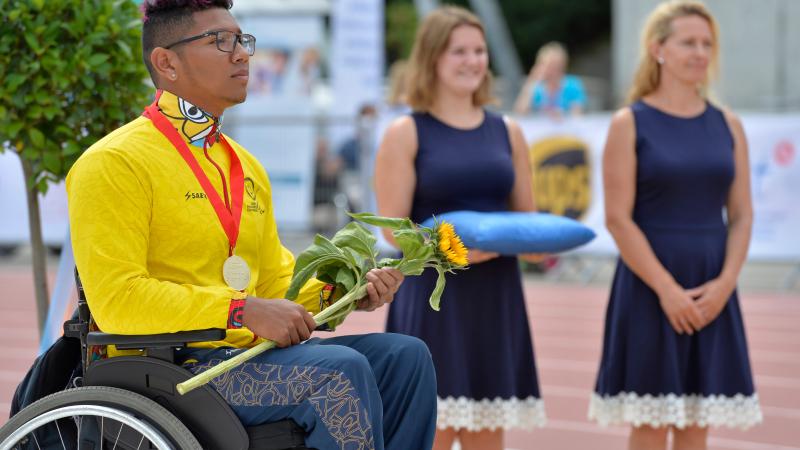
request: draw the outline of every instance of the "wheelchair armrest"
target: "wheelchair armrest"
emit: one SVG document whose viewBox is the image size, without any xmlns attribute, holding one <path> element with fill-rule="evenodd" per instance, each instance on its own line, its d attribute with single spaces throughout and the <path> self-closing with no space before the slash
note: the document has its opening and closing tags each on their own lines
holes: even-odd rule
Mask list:
<svg viewBox="0 0 800 450">
<path fill-rule="evenodd" d="M 89 332 L 86 339 L 87 345 L 114 345 L 121 350 L 164 347 L 184 347 L 189 343 L 224 340 L 227 331 L 223 329 L 206 329 L 204 330 L 182 331 L 182 332 L 148 335 L 129 335 L 111 334 L 99 332 Z"/>
</svg>

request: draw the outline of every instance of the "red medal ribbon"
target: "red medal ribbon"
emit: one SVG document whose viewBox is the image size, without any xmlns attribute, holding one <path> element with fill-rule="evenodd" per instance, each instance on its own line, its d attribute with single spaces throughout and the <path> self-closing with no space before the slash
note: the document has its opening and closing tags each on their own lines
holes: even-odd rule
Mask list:
<svg viewBox="0 0 800 450">
<path fill-rule="evenodd" d="M 153 103 L 145 109 L 143 115 L 151 120 L 156 127 L 173 145 L 192 171 L 203 189 L 212 206 L 229 241 L 229 256 L 232 255 L 237 242 L 241 220 L 244 189 L 244 176 L 241 162 L 233 149 L 220 132 L 219 139 L 228 151 L 230 158 L 230 178 L 232 207 L 227 206 L 228 202 L 224 176 L 220 170 L 223 181 L 223 189 L 225 197 L 224 203 L 197 161 L 186 143 L 166 117 L 161 113 L 157 105 L 162 92 L 159 90 Z"/>
</svg>

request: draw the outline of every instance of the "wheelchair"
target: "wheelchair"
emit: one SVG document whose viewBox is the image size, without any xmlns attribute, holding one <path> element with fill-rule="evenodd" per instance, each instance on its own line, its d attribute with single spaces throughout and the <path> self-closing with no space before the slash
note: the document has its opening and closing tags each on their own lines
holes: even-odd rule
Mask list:
<svg viewBox="0 0 800 450">
<path fill-rule="evenodd" d="M 64 336 L 80 339 L 81 361 L 71 379 L 69 388 L 40 399 L 18 412 L 0 430 L 0 450 L 15 449 L 126 449 L 193 450 L 197 449 L 264 450 L 305 449 L 305 431 L 291 419 L 245 428 L 223 398 L 208 384 L 183 395 L 177 394 L 176 385 L 192 377 L 192 373 L 175 363 L 175 351 L 190 343 L 223 340 L 227 331 L 220 329 L 199 330 L 157 335 L 115 335 L 89 330 L 90 313 L 80 280 L 76 272 L 78 295 L 77 315 L 64 324 Z M 122 356 L 92 361 L 88 353 L 92 346 L 114 345 L 121 350 L 142 350 L 143 356 Z"/>
</svg>

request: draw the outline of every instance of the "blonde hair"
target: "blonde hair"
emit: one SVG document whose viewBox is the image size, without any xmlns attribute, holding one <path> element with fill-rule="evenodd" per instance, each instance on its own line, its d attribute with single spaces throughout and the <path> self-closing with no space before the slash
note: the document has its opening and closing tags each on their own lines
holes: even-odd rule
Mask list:
<svg viewBox="0 0 800 450">
<path fill-rule="evenodd" d="M 656 60 L 650 53 L 650 46 L 654 43 L 663 43 L 672 33 L 672 22 L 677 18 L 689 16 L 697 16 L 705 20 L 710 26 L 712 37 L 712 45 L 710 62 L 706 76 L 698 87 L 701 94 L 706 97 L 710 81 L 716 76 L 718 68 L 719 50 L 718 40 L 719 32 L 717 22 L 702 2 L 690 0 L 674 0 L 662 3 L 652 12 L 646 21 L 641 37 L 640 60 L 630 89 L 627 98 L 628 102 L 632 103 L 653 92 L 658 86 L 660 82 L 660 68 Z"/>
<path fill-rule="evenodd" d="M 417 32 L 409 61 L 407 84 L 407 101 L 413 110 L 424 112 L 429 110 L 433 103 L 437 80 L 436 68 L 438 60 L 447 48 L 453 30 L 460 26 L 469 26 L 478 28 L 485 37 L 484 27 L 477 16 L 465 9 L 453 6 L 445 6 L 435 10 L 426 17 Z M 491 94 L 492 75 L 488 72 L 479 87 L 473 94 L 473 104 L 478 107 L 494 101 Z"/>
<path fill-rule="evenodd" d="M 536 59 L 536 64 L 541 64 L 548 55 L 554 53 L 558 53 L 562 55 L 566 64 L 568 60 L 568 54 L 566 48 L 560 43 L 556 41 L 551 41 L 540 47 L 537 52 Z"/>
<path fill-rule="evenodd" d="M 388 89 L 387 102 L 392 105 L 406 104 L 406 84 L 408 69 L 408 63 L 404 60 L 396 60 L 390 67 L 388 73 Z"/>
</svg>

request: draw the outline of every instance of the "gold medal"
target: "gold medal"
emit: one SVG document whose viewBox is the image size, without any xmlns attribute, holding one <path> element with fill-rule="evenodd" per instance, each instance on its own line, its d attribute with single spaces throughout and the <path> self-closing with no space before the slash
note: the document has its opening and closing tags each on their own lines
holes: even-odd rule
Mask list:
<svg viewBox="0 0 800 450">
<path fill-rule="evenodd" d="M 251 271 L 246 261 L 238 255 L 232 255 L 226 259 L 223 265 L 223 278 L 227 285 L 236 290 L 239 291 L 246 289 L 250 282 L 251 276 Z"/>
</svg>

